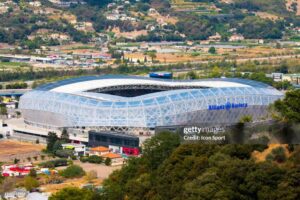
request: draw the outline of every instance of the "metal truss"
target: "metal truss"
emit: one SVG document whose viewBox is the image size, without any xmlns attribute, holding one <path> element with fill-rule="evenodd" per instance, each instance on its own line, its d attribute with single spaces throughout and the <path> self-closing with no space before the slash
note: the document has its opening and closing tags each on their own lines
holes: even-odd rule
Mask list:
<svg viewBox="0 0 300 200">
<path fill-rule="evenodd" d="M 226 122 L 233 123 L 237 121 L 244 115 L 252 115 L 255 121 L 265 117 L 267 108 L 269 104 L 282 97 L 282 93 L 273 88 L 238 87 L 224 88 L 218 88 L 194 89 L 181 89 L 164 91 L 136 97 L 129 98 L 98 94 L 94 97 L 48 91 L 34 90 L 22 96 L 19 106 L 26 121 L 40 126 L 53 127 L 84 127 L 111 130 L 113 129 L 128 132 L 138 133 L 138 129 L 146 131 L 154 128 L 157 126 L 166 126 L 179 125 L 196 122 Z M 247 104 L 248 108 L 239 108 L 227 110 L 208 110 L 209 105 L 223 105 L 227 103 L 238 104 Z M 161 86 L 137 86 L 128 86 L 119 86 L 113 89 L 119 89 L 123 88 L 130 89 L 141 89 L 149 88 L 153 89 L 157 88 L 162 89 Z"/>
</svg>

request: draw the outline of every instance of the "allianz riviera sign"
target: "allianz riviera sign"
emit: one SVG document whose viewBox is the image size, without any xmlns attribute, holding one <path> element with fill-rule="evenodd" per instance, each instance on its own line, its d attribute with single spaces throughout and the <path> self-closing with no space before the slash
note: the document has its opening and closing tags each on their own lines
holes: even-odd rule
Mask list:
<svg viewBox="0 0 300 200">
<path fill-rule="evenodd" d="M 220 105 L 210 105 L 208 106 L 208 110 L 227 110 L 239 108 L 244 108 L 248 107 L 248 104 L 246 103 L 233 103 L 227 102 L 226 104 Z"/>
</svg>

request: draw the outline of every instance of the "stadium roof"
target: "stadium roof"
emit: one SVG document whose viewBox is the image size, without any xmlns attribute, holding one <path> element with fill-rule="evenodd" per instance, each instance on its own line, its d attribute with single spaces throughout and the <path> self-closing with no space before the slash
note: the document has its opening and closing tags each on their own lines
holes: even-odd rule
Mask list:
<svg viewBox="0 0 300 200">
<path fill-rule="evenodd" d="M 53 83 L 47 84 L 37 88 L 37 90 L 50 91 L 66 93 L 74 93 L 83 92 L 99 88 L 116 86 L 123 85 L 151 85 L 174 86 L 194 86 L 206 88 L 217 88 L 240 87 L 248 87 L 265 88 L 270 86 L 263 83 L 245 79 L 229 78 L 208 79 L 194 80 L 174 80 L 160 79 L 141 77 L 133 76 L 111 75 L 104 76 L 87 76 L 76 78 L 64 80 Z"/>
</svg>

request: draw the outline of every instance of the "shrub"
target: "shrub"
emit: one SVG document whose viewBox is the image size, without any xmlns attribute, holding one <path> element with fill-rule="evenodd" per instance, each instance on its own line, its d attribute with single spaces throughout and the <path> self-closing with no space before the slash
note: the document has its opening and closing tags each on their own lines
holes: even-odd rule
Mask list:
<svg viewBox="0 0 300 200">
<path fill-rule="evenodd" d="M 33 169 L 30 169 L 29 176 L 33 177 L 37 177 L 37 173 L 35 169 L 31 168 Z"/>
<path fill-rule="evenodd" d="M 102 163 L 103 159 L 102 157 L 95 155 L 90 156 L 88 157 L 87 161 L 91 163 L 95 163 L 99 164 Z"/>
<path fill-rule="evenodd" d="M 61 171 L 61 176 L 62 176 L 66 178 L 70 178 L 81 177 L 85 175 L 85 171 L 82 169 L 83 168 L 77 165 L 72 165 L 66 168 L 66 169 Z"/>
<path fill-rule="evenodd" d="M 216 54 L 217 52 L 215 47 L 210 47 L 208 51 L 210 54 Z"/>
<path fill-rule="evenodd" d="M 68 163 L 67 159 L 56 159 L 58 160 L 54 160 L 40 163 L 40 165 L 39 163 L 40 167 L 48 168 L 52 168 L 60 166 L 67 166 L 68 164 Z"/>
<path fill-rule="evenodd" d="M 285 162 L 286 160 L 285 149 L 283 147 L 279 147 L 277 148 L 276 148 L 272 150 L 272 154 L 274 155 L 274 160 L 280 163 Z"/>
<path fill-rule="evenodd" d="M 62 150 L 57 150 L 55 153 L 55 155 L 62 158 L 66 158 L 70 157 L 74 155 L 73 152 L 73 150 L 67 149 L 60 149 Z"/>
<path fill-rule="evenodd" d="M 39 182 L 34 178 L 30 176 L 26 176 L 28 177 L 25 177 L 24 181 L 24 185 L 26 189 L 26 190 L 30 191 L 35 188 L 39 187 Z"/>
<path fill-rule="evenodd" d="M 274 149 L 273 149 L 270 154 L 267 155 L 266 160 L 269 161 L 275 161 L 279 163 L 285 162 L 287 158 L 286 159 L 285 149 L 283 147 L 279 147 Z"/>
<path fill-rule="evenodd" d="M 111 159 L 110 158 L 106 158 L 105 163 L 106 166 L 110 166 L 111 164 Z"/>
<path fill-rule="evenodd" d="M 87 162 L 88 162 L 88 157 L 81 156 L 80 159 L 80 161 L 84 163 Z"/>
<path fill-rule="evenodd" d="M 74 155 L 72 155 L 71 158 L 73 160 L 77 160 L 77 157 Z"/>
<path fill-rule="evenodd" d="M 14 160 L 14 164 L 15 164 L 19 163 L 20 159 L 15 158 Z"/>
</svg>

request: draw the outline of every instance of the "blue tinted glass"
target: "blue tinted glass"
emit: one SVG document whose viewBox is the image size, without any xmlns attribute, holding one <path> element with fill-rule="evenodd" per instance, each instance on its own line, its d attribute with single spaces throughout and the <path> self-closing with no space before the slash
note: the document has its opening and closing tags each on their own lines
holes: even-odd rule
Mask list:
<svg viewBox="0 0 300 200">
<path fill-rule="evenodd" d="M 127 103 L 125 102 L 115 102 L 114 105 L 114 107 L 123 107 L 121 108 L 126 107 Z"/>
<path fill-rule="evenodd" d="M 143 104 L 146 105 L 154 105 L 155 103 L 156 102 L 152 99 L 145 99 L 147 100 L 143 100 Z"/>
<path fill-rule="evenodd" d="M 165 96 L 161 97 L 158 97 L 156 98 L 157 102 L 162 104 L 163 103 L 168 103 L 169 101 L 169 99 Z"/>
<path fill-rule="evenodd" d="M 112 103 L 113 102 L 100 102 L 100 106 L 103 107 L 111 107 Z"/>
<path fill-rule="evenodd" d="M 181 99 L 177 94 L 173 94 L 169 96 L 171 99 L 171 100 L 176 101 L 182 100 Z"/>
<path fill-rule="evenodd" d="M 128 102 L 128 105 L 131 107 L 137 107 L 141 105 L 141 101 L 130 101 L 132 102 Z"/>
<path fill-rule="evenodd" d="M 182 98 L 183 99 L 190 99 L 189 94 L 188 92 L 183 92 L 185 93 L 180 93 L 180 95 Z"/>
</svg>

